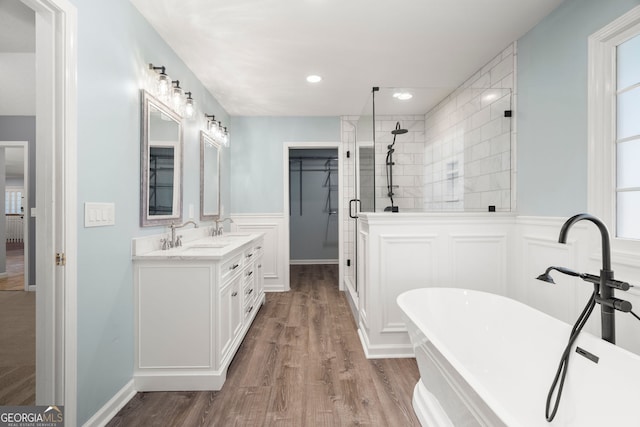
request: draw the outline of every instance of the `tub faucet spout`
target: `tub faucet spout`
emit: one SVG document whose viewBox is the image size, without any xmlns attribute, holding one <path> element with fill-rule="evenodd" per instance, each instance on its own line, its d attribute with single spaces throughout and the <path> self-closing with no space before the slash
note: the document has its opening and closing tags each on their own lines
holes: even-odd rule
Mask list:
<svg viewBox="0 0 640 427">
<path fill-rule="evenodd" d="M 614 297 L 614 289 L 617 281 L 613 280 L 614 274 L 611 269 L 610 240 L 609 233 L 606 226 L 601 220 L 594 216 L 586 213 L 582 213 L 569 218 L 563 225 L 560 232 L 558 242 L 566 244 L 568 232 L 573 225 L 582 220 L 586 220 L 595 224 L 599 229 L 601 236 L 602 258 L 602 267 L 600 271 L 599 282 L 599 291 L 596 300 L 601 306 L 602 339 L 615 344 L 615 309 L 613 301 L 617 301 Z"/>
</svg>

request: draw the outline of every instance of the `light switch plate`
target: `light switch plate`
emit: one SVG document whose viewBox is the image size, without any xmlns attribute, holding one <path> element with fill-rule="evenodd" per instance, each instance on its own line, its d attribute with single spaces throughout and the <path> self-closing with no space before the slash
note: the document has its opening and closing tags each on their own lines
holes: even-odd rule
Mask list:
<svg viewBox="0 0 640 427">
<path fill-rule="evenodd" d="M 115 203 L 107 203 L 85 202 L 85 228 L 92 227 L 97 227 L 115 225 Z"/>
</svg>

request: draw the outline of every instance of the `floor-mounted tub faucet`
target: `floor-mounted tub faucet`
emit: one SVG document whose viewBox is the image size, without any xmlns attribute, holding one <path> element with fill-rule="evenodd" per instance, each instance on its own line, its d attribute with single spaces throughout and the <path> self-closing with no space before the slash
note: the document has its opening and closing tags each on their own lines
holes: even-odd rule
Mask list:
<svg viewBox="0 0 640 427">
<path fill-rule="evenodd" d="M 601 235 L 602 257 L 602 267 L 600 271 L 600 276 L 576 272 L 572 270 L 562 267 L 550 267 L 542 274 L 537 279 L 554 283 L 549 273 L 552 269 L 568 275 L 582 278 L 584 280 L 599 285 L 595 299 L 601 306 L 602 339 L 615 344 L 615 310 L 626 312 L 630 312 L 632 307 L 630 302 L 614 298 L 614 289 L 626 291 L 632 286 L 625 282 L 614 280 L 614 273 L 611 269 L 611 254 L 609 233 L 605 224 L 598 218 L 590 214 L 582 213 L 569 218 L 563 225 L 559 235 L 558 242 L 566 244 L 567 236 L 570 228 L 576 223 L 582 220 L 586 220 L 595 224 L 598 228 Z"/>
<path fill-rule="evenodd" d="M 169 246 L 172 247 L 177 247 L 182 245 L 181 239 L 181 235 L 176 238 L 175 229 L 180 228 L 187 226 L 185 225 L 193 224 L 194 228 L 198 228 L 198 224 L 194 221 L 190 220 L 182 224 L 178 225 L 172 222 L 170 225 L 171 233 L 171 240 Z"/>
<path fill-rule="evenodd" d="M 598 227 L 601 235 L 602 259 L 602 266 L 599 276 L 577 272 L 564 267 L 549 267 L 537 279 L 552 283 L 555 283 L 549 273 L 554 270 L 570 276 L 578 277 L 594 285 L 594 289 L 588 302 L 572 328 L 567 345 L 561 357 L 560 362 L 546 399 L 545 416 L 549 423 L 553 420 L 558 410 L 568 366 L 571 349 L 597 303 L 601 305 L 601 338 L 615 345 L 615 310 L 629 312 L 640 321 L 640 316 L 633 313 L 631 303 L 614 297 L 614 289 L 627 290 L 631 287 L 628 283 L 614 280 L 614 274 L 611 268 L 610 240 L 608 231 L 604 223 L 597 217 L 584 213 L 569 218 L 563 225 L 560 232 L 558 242 L 566 244 L 567 237 L 569 229 L 576 223 L 582 220 L 590 221 Z"/>
</svg>

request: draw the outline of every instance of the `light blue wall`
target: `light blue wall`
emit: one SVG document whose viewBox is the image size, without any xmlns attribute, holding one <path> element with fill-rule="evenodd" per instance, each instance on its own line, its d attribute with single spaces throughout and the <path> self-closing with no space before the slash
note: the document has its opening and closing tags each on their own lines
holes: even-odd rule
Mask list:
<svg viewBox="0 0 640 427">
<path fill-rule="evenodd" d="M 587 210 L 587 38 L 593 33 L 632 8 L 640 4 L 640 0 L 565 0 L 558 8 L 518 41 L 517 98 L 517 210 L 520 215 L 568 216 Z"/>
<path fill-rule="evenodd" d="M 283 213 L 283 147 L 285 142 L 337 142 L 341 140 L 341 125 L 339 117 L 232 117 L 231 152 L 231 202 L 230 213 Z"/>
<path fill-rule="evenodd" d="M 193 92 L 193 97 L 204 111 L 228 124 L 228 115 L 128 0 L 72 0 L 78 10 L 78 333 L 78 421 L 80 426 L 132 378 L 134 361 L 133 273 L 130 249 L 132 237 L 165 232 L 165 227 L 139 228 L 140 140 L 140 90 L 143 71 L 149 62 L 166 66 L 170 76 L 181 81 L 182 87 Z M 199 211 L 199 129 L 195 121 L 185 122 L 184 143 L 184 217 L 188 216 L 188 205 L 193 203 L 196 216 Z M 83 228 L 85 202 L 115 202 L 115 227 Z M 228 171 L 228 151 L 223 156 L 223 171 Z M 223 198 L 228 200 L 228 186 L 222 190 Z"/>
</svg>

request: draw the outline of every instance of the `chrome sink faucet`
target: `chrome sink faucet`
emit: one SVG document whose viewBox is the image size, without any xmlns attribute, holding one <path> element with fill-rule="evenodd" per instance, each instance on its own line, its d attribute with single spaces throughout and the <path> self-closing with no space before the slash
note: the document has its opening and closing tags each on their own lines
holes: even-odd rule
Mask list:
<svg viewBox="0 0 640 427">
<path fill-rule="evenodd" d="M 187 226 L 185 225 L 193 224 L 194 228 L 198 228 L 198 224 L 194 221 L 190 220 L 182 224 L 178 225 L 172 222 L 170 225 L 171 233 L 171 239 L 168 245 L 171 248 L 182 246 L 181 237 L 183 236 L 180 236 L 176 237 L 176 232 L 174 231 L 178 228 L 181 228 Z"/>
<path fill-rule="evenodd" d="M 225 218 L 219 218 L 215 220 L 215 226 L 213 230 L 211 235 L 214 236 L 219 236 L 223 235 L 223 231 L 224 231 L 221 224 L 228 220 L 231 223 L 235 222 L 229 217 Z"/>
</svg>

